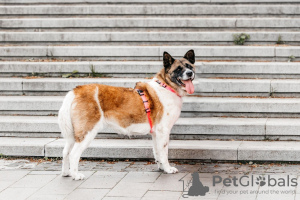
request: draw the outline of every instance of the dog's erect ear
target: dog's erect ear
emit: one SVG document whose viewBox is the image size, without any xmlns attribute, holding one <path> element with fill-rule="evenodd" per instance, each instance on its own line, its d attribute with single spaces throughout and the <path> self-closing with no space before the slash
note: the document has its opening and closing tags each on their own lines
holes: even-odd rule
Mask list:
<svg viewBox="0 0 300 200">
<path fill-rule="evenodd" d="M 166 72 L 168 72 L 171 67 L 171 66 L 174 62 L 175 60 L 169 53 L 165 52 L 163 54 L 163 62 L 165 69 Z"/>
<path fill-rule="evenodd" d="M 184 58 L 188 60 L 191 64 L 194 64 L 195 62 L 195 58 L 194 49 L 193 51 L 192 49 L 188 51 L 184 56 Z"/>
</svg>

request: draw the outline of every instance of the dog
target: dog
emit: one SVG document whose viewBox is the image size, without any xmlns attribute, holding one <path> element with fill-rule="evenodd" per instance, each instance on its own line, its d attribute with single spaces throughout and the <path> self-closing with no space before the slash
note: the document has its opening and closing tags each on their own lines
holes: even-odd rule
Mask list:
<svg viewBox="0 0 300 200">
<path fill-rule="evenodd" d="M 81 85 L 68 92 L 59 111 L 58 118 L 58 123 L 63 137 L 65 138 L 66 142 L 63 152 L 62 171 L 62 176 L 70 176 L 75 180 L 79 180 L 84 179 L 84 175 L 78 172 L 78 166 L 81 155 L 95 137 L 100 130 L 106 127 L 112 128 L 118 133 L 128 135 L 145 135 L 150 133 L 152 136 L 154 157 L 159 169 L 163 170 L 167 173 L 177 173 L 178 171 L 175 167 L 171 167 L 168 160 L 168 148 L 170 131 L 180 115 L 182 106 L 182 97 L 188 94 L 194 93 L 194 86 L 192 82 L 195 77 L 195 55 L 193 50 L 189 50 L 182 59 L 175 59 L 167 52 L 163 52 L 163 66 L 162 70 L 158 72 L 152 80 L 146 83 L 140 82 L 136 83 L 135 89 L 130 88 L 116 87 L 98 84 Z"/>
</svg>

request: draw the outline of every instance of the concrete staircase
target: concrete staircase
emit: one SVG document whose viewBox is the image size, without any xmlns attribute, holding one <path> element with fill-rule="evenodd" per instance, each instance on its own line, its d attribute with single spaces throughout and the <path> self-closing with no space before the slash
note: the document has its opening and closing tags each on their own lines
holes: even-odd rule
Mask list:
<svg viewBox="0 0 300 200">
<path fill-rule="evenodd" d="M 0 153 L 5 155 L 61 157 L 63 144 L 57 122 L 57 112 L 67 91 L 81 84 L 98 83 L 116 86 L 133 87 L 137 81 L 148 81 L 162 66 L 162 52 L 167 51 L 175 57 L 182 57 L 187 50 L 194 49 L 196 54 L 197 76 L 195 83 L 195 95 L 184 98 L 184 103 L 181 117 L 172 130 L 170 146 L 170 159 L 230 160 L 293 161 L 300 161 L 300 113 L 300 32 L 300 0 L 183 0 L 146 0 L 142 2 L 134 0 L 96 0 L 69 0 L 65 1 L 25 0 L 0 0 Z M 84 157 L 111 158 L 137 158 L 144 159 L 153 158 L 150 136 L 129 138 L 115 134 L 112 130 L 104 130 L 84 153 Z M 242 46 L 233 45 L 233 34 L 247 33 L 251 38 Z M 62 78 L 63 75 L 71 73 L 76 70 L 72 78 Z"/>
</svg>

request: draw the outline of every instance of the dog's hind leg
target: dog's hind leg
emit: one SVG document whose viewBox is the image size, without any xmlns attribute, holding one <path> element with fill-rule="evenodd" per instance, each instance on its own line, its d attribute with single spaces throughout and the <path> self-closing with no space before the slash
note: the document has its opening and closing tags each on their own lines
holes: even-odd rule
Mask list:
<svg viewBox="0 0 300 200">
<path fill-rule="evenodd" d="M 89 145 L 93 139 L 94 139 L 98 132 L 102 127 L 101 120 L 92 130 L 87 133 L 84 139 L 80 142 L 75 142 L 74 146 L 71 152 L 70 153 L 70 174 L 74 180 L 80 180 L 84 179 L 84 175 L 80 173 L 78 173 L 78 166 L 80 158 L 83 152 Z"/>
<path fill-rule="evenodd" d="M 62 176 L 68 176 L 70 175 L 69 171 L 70 165 L 69 155 L 73 147 L 75 142 L 74 139 L 72 140 L 67 140 L 63 151 L 63 155 L 62 168 Z"/>
<path fill-rule="evenodd" d="M 78 166 L 81 155 L 95 137 L 98 131 L 103 128 L 104 124 L 104 116 L 98 98 L 98 89 L 99 88 L 95 87 L 95 91 L 93 95 L 84 93 L 84 90 L 82 94 L 78 94 L 78 98 L 75 98 L 72 113 L 72 120 L 74 128 L 74 133 L 75 143 L 73 148 L 70 153 L 70 174 L 74 180 L 80 180 L 84 178 L 83 174 L 78 173 Z M 81 98 L 82 95 L 84 98 Z"/>
<path fill-rule="evenodd" d="M 162 127 L 161 127 L 157 133 L 156 139 L 157 147 L 157 151 L 159 160 L 161 163 L 163 168 L 166 173 L 177 173 L 178 171 L 175 167 L 171 167 L 168 160 L 168 150 L 169 142 L 170 130 L 166 128 Z"/>
<path fill-rule="evenodd" d="M 58 118 L 58 123 L 61 130 L 62 136 L 65 138 L 66 142 L 65 147 L 63 151 L 62 172 L 62 176 L 69 176 L 69 154 L 75 142 L 74 137 L 74 132 L 71 117 L 71 106 L 75 96 L 73 91 L 70 91 L 66 96 L 63 102 L 62 106 L 59 111 Z"/>
</svg>

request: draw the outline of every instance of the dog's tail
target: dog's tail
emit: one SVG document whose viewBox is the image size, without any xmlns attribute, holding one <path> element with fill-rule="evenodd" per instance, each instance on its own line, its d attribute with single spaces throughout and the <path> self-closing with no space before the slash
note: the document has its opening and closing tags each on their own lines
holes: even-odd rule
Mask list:
<svg viewBox="0 0 300 200">
<path fill-rule="evenodd" d="M 58 116 L 58 123 L 63 137 L 67 140 L 73 140 L 74 142 L 74 135 L 72 122 L 71 115 L 71 109 L 72 103 L 75 97 L 74 93 L 75 92 L 71 91 L 69 92 L 68 92 L 64 99 L 63 103 L 59 111 Z"/>
</svg>

